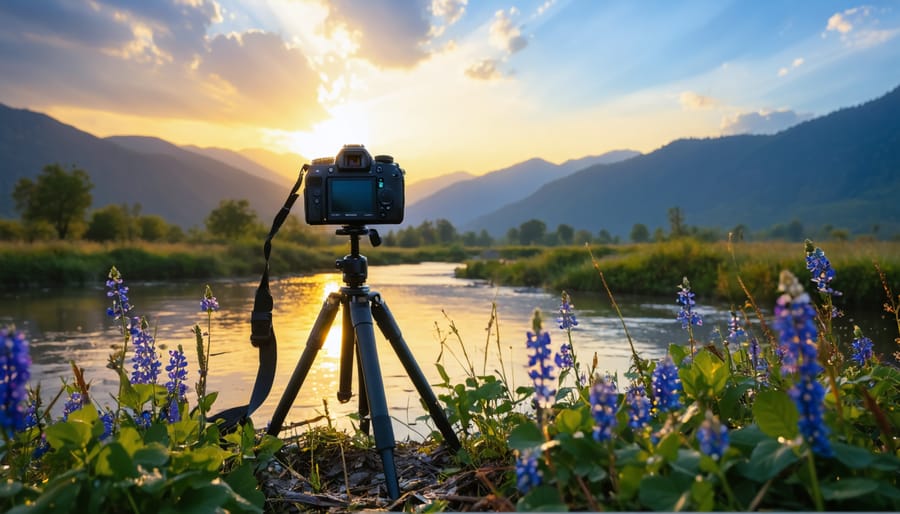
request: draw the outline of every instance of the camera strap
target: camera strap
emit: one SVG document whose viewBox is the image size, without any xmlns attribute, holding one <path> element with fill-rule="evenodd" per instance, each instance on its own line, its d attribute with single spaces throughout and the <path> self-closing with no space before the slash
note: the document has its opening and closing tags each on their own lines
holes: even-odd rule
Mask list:
<svg viewBox="0 0 900 514">
<path fill-rule="evenodd" d="M 269 263 L 273 239 L 289 214 L 292 207 L 298 197 L 304 174 L 309 168 L 309 164 L 304 164 L 284 204 L 276 215 L 265 241 L 263 250 L 265 261 L 264 269 L 255 295 L 253 309 L 250 320 L 251 330 L 250 343 L 259 350 L 259 364 L 256 378 L 248 405 L 234 407 L 221 412 L 212 417 L 211 420 L 223 420 L 222 426 L 227 431 L 246 419 L 265 402 L 274 381 L 277 359 L 277 346 L 272 314 L 274 304 L 269 285 Z"/>
</svg>

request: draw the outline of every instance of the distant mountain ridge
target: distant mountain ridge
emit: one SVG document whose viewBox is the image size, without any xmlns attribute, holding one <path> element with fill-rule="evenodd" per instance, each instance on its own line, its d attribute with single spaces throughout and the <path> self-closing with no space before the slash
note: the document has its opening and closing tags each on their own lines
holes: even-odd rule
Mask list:
<svg viewBox="0 0 900 514">
<path fill-rule="evenodd" d="M 0 104 L 0 198 L 0 217 L 18 217 L 11 203 L 11 194 L 15 184 L 22 177 L 36 177 L 47 164 L 57 163 L 67 169 L 74 165 L 88 172 L 94 185 L 92 192 L 94 209 L 110 204 L 141 203 L 143 214 L 158 214 L 170 222 L 186 227 L 202 225 L 205 218 L 223 199 L 246 199 L 262 219 L 270 219 L 282 204 L 287 193 L 283 184 L 259 177 L 216 160 L 183 149 L 159 139 L 142 137 L 101 139 L 43 114 L 23 109 L 16 109 Z"/>
<path fill-rule="evenodd" d="M 533 158 L 515 165 L 452 184 L 412 204 L 407 204 L 404 225 L 417 225 L 426 220 L 447 219 L 457 227 L 461 227 L 480 216 L 488 213 L 505 204 L 521 199 L 538 190 L 542 185 L 597 163 L 609 163 L 631 158 L 641 154 L 631 150 L 616 150 L 599 155 L 570 160 L 558 165 L 539 158 Z"/>
<path fill-rule="evenodd" d="M 900 234 L 900 86 L 880 98 L 813 119 L 773 135 L 747 135 L 702 139 L 681 139 L 650 153 L 617 163 L 596 165 L 549 183 L 531 195 L 467 222 L 463 230 L 486 230 L 497 236 L 531 218 L 542 219 L 551 230 L 561 223 L 594 231 L 605 229 L 626 239 L 635 222 L 668 230 L 668 208 L 681 207 L 687 224 L 728 229 L 740 224 L 756 230 L 796 219 L 808 227 L 819 227 L 826 224 L 868 233 L 876 224 L 883 233 Z"/>
</svg>

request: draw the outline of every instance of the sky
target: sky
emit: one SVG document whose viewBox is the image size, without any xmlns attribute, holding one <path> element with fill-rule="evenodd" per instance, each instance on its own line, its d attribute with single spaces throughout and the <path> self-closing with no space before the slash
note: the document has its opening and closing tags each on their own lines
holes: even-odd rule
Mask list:
<svg viewBox="0 0 900 514">
<path fill-rule="evenodd" d="M 98 136 L 141 135 L 160 137 L 176 144 L 238 149 L 254 147 L 301 154 L 304 159 L 334 155 L 344 143 L 363 143 L 373 154 L 391 154 L 406 169 L 408 182 L 461 170 L 478 175 L 538 156 L 555 163 L 623 148 L 650 152 L 678 138 L 776 132 L 808 119 L 874 99 L 900 85 L 900 1 L 758 0 L 570 0 L 506 1 L 426 0 L 0 0 L 0 104 L 42 112 Z"/>
</svg>

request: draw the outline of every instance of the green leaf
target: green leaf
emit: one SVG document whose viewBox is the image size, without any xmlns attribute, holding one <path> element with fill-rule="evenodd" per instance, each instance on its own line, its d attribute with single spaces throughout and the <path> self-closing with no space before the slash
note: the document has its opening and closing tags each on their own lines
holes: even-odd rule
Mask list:
<svg viewBox="0 0 900 514">
<path fill-rule="evenodd" d="M 867 495 L 879 489 L 880 485 L 879 481 L 863 478 L 855 478 L 851 477 L 838 481 L 821 484 L 822 497 L 826 500 L 845 500 L 862 496 Z"/>
<path fill-rule="evenodd" d="M 736 386 L 726 387 L 725 391 L 719 404 L 720 412 L 720 418 L 725 419 L 738 419 L 742 417 L 742 412 L 743 406 L 741 400 L 747 392 L 755 386 L 755 382 L 751 379 L 747 379 L 737 384 Z"/>
<path fill-rule="evenodd" d="M 133 478 L 139 476 L 134 463 L 129 455 L 120 443 L 114 441 L 105 445 L 101 448 L 95 463 L 95 473 L 100 476 L 105 476 L 119 478 Z"/>
<path fill-rule="evenodd" d="M 708 512 L 714 510 L 715 504 L 715 494 L 713 484 L 707 480 L 697 480 L 691 486 L 691 498 L 694 506 L 693 510 L 697 511 Z"/>
<path fill-rule="evenodd" d="M 518 501 L 516 510 L 523 511 L 556 512 L 563 512 L 568 511 L 567 505 L 562 501 L 556 488 L 547 485 L 543 485 L 533 489 Z"/>
<path fill-rule="evenodd" d="M 219 483 L 190 488 L 181 496 L 180 501 L 176 504 L 175 509 L 179 514 L 203 514 L 217 511 L 226 501 L 229 497 L 229 489 L 227 485 Z"/>
<path fill-rule="evenodd" d="M 761 443 L 753 450 L 749 462 L 740 465 L 739 469 L 744 476 L 753 480 L 761 483 L 773 478 L 786 468 L 800 459 L 789 446 L 781 444 L 774 440 L 766 440 Z"/>
<path fill-rule="evenodd" d="M 672 343 L 668 348 L 668 354 L 672 357 L 673 363 L 679 366 L 688 354 L 689 349 L 684 346 Z"/>
<path fill-rule="evenodd" d="M 247 507 L 251 507 L 253 512 L 262 512 L 265 501 L 265 495 L 259 490 L 257 481 L 254 472 L 254 464 L 247 462 L 225 477 L 225 481 L 236 495 L 243 499 L 245 504 L 238 502 L 238 506 L 245 507 L 240 510 L 247 512 Z"/>
<path fill-rule="evenodd" d="M 798 434 L 798 426 L 799 414 L 793 402 L 784 391 L 761 391 L 757 396 L 752 409 L 755 418 L 761 430 L 768 435 L 774 438 L 794 439 Z"/>
<path fill-rule="evenodd" d="M 0 498 L 10 498 L 16 495 L 23 490 L 23 484 L 20 482 L 9 480 L 5 481 L 0 481 Z"/>
<path fill-rule="evenodd" d="M 585 431 L 590 429 L 590 424 L 585 422 L 585 411 L 581 409 L 564 409 L 557 415 L 556 422 L 556 426 L 559 431 L 563 433 L 574 434 L 580 431 Z"/>
<path fill-rule="evenodd" d="M 836 459 L 848 467 L 855 469 L 864 469 L 870 467 L 876 456 L 868 450 L 864 448 L 849 445 L 840 442 L 836 442 L 831 444 Z"/>
<path fill-rule="evenodd" d="M 656 449 L 656 453 L 663 456 L 668 462 L 674 462 L 678 456 L 678 450 L 681 444 L 681 434 L 678 432 L 672 432 L 660 441 Z"/>
<path fill-rule="evenodd" d="M 677 474 L 670 476 L 662 476 L 658 475 L 646 476 L 641 482 L 638 497 L 642 504 L 656 511 L 678 511 L 687 507 L 692 481 L 686 477 Z"/>
<path fill-rule="evenodd" d="M 133 455 L 134 463 L 147 469 L 160 468 L 164 466 L 169 461 L 169 453 L 168 448 L 158 443 L 152 443 L 144 447 L 136 450 Z"/>
<path fill-rule="evenodd" d="M 47 427 L 45 431 L 48 443 L 54 448 L 58 450 L 64 450 L 68 448 L 82 448 L 86 446 L 92 438 L 92 426 L 84 423 L 69 421 L 56 423 Z"/>
<path fill-rule="evenodd" d="M 751 451 L 762 442 L 771 438 L 761 431 L 757 424 L 752 424 L 747 426 L 730 432 L 729 439 L 731 446 L 742 448 L 746 451 Z"/>
<path fill-rule="evenodd" d="M 518 425 L 510 432 L 508 444 L 511 449 L 522 451 L 530 450 L 541 446 L 545 441 L 543 434 L 538 426 L 531 422 Z"/>
<path fill-rule="evenodd" d="M 641 481 L 647 473 L 643 466 L 628 465 L 621 468 L 618 474 L 619 494 L 622 500 L 630 500 L 636 495 L 640 488 Z"/>
</svg>

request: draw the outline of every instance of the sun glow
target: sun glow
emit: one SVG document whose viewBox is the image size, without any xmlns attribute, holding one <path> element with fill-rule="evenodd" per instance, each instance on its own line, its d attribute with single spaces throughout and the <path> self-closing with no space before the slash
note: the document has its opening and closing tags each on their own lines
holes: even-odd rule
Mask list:
<svg viewBox="0 0 900 514">
<path fill-rule="evenodd" d="M 360 104 L 342 104 L 329 109 L 330 118 L 315 125 L 311 132 L 270 130 L 266 131 L 266 135 L 273 144 L 281 147 L 310 159 L 321 157 L 334 156 L 344 144 L 363 144 L 367 146 L 371 143 L 370 121 L 372 116 L 365 107 Z"/>
</svg>

